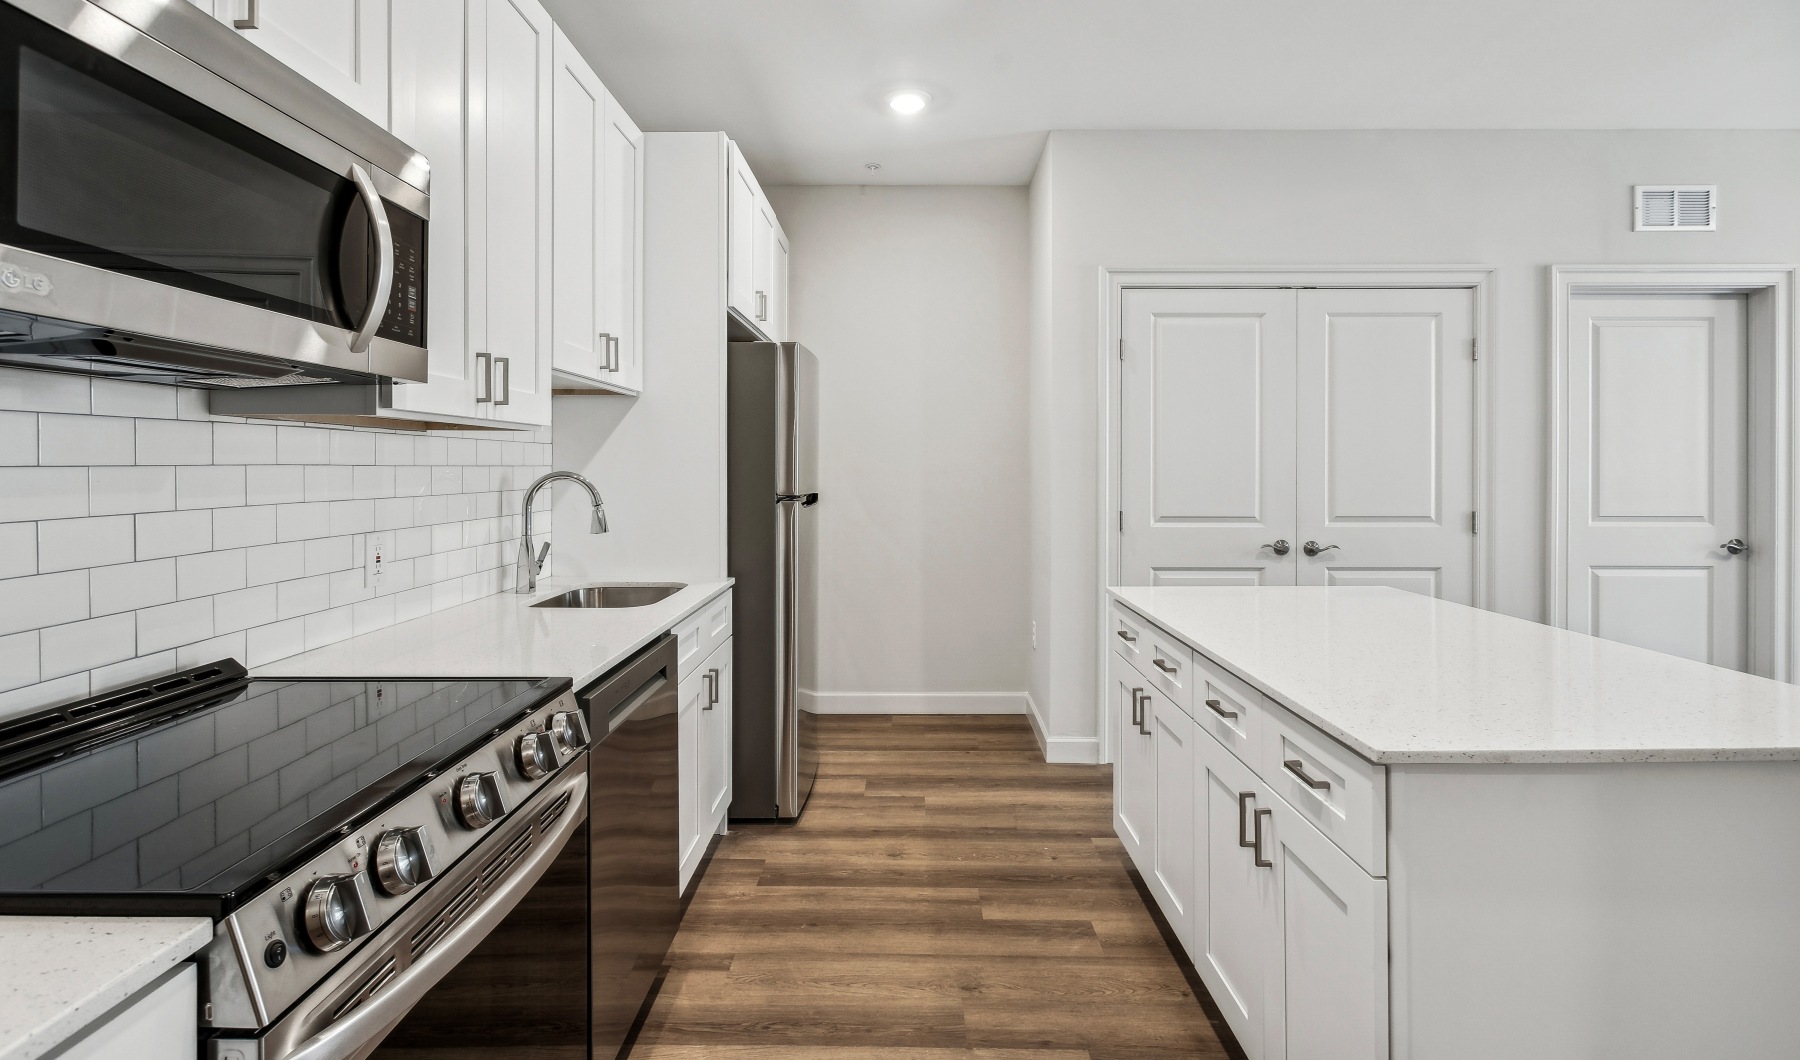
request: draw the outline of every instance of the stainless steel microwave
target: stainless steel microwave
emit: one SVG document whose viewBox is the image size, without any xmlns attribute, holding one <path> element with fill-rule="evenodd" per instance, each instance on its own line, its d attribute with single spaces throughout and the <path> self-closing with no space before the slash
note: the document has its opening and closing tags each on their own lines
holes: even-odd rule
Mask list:
<svg viewBox="0 0 1800 1060">
<path fill-rule="evenodd" d="M 426 379 L 428 164 L 417 152 L 185 0 L 0 0 L 0 365 L 216 388 Z"/>
</svg>

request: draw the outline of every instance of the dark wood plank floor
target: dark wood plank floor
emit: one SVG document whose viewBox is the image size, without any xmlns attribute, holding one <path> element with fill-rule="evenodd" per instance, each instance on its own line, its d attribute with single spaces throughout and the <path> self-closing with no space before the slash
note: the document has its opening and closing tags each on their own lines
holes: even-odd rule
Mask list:
<svg viewBox="0 0 1800 1060">
<path fill-rule="evenodd" d="M 1088 1060 L 1228 1057 L 1202 1006 L 1139 895 L 1110 822 L 1110 772 L 1101 766 L 1045 765 L 1023 717 L 823 716 L 821 770 L 811 801 L 797 825 L 739 824 L 719 845 L 671 950 L 669 975 L 637 1038 L 631 1060 Z"/>
</svg>

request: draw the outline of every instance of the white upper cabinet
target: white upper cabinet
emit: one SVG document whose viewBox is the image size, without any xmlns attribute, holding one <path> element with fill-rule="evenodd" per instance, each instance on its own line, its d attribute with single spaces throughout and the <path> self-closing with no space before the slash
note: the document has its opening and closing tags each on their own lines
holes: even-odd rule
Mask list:
<svg viewBox="0 0 1800 1060">
<path fill-rule="evenodd" d="M 773 208 L 735 143 L 730 145 L 728 183 L 728 265 L 727 302 L 741 324 L 753 329 L 757 336 L 772 341 L 786 341 L 786 303 L 788 242 Z"/>
<path fill-rule="evenodd" d="M 772 338 L 776 341 L 789 341 L 792 337 L 789 330 L 788 291 L 790 244 L 785 233 L 777 222 L 774 234 L 774 258 L 772 274 L 771 313 L 770 329 Z"/>
<path fill-rule="evenodd" d="M 385 128 L 390 127 L 390 54 L 391 0 L 200 0 L 199 5 L 269 54 Z"/>
<path fill-rule="evenodd" d="M 467 189 L 468 329 L 478 374 L 476 400 L 486 418 L 527 425 L 548 425 L 551 413 L 552 255 L 551 247 L 553 22 L 536 0 L 469 0 Z"/>
<path fill-rule="evenodd" d="M 600 291 L 604 328 L 613 342 L 610 383 L 623 390 L 640 391 L 643 385 L 644 353 L 642 342 L 643 296 L 643 227 L 644 135 L 610 93 L 606 93 L 604 137 L 604 231 Z"/>
</svg>

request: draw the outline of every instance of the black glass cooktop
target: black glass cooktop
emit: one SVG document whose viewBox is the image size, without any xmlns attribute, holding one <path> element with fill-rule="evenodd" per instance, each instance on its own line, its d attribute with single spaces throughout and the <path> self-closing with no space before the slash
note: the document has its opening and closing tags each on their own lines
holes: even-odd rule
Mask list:
<svg viewBox="0 0 1800 1060">
<path fill-rule="evenodd" d="M 496 730 L 564 691 L 569 681 L 517 679 L 413 680 L 246 680 L 241 666 L 227 661 L 0 724 L 0 912 L 224 916 L 290 864 L 302 862 L 346 824 L 356 824 L 472 750 Z"/>
</svg>

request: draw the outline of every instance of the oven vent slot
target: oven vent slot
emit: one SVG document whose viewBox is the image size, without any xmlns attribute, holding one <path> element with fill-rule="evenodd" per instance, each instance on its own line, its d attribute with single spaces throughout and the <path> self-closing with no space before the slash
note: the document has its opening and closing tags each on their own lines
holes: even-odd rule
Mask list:
<svg viewBox="0 0 1800 1060">
<path fill-rule="evenodd" d="M 396 961 L 390 956 L 383 964 L 358 987 L 354 989 L 342 1004 L 333 1012 L 332 1020 L 335 1021 L 356 1008 L 373 996 L 393 978 L 397 972 Z"/>
<path fill-rule="evenodd" d="M 483 868 L 479 877 L 482 892 L 484 896 L 491 891 L 503 880 L 516 864 L 528 854 L 535 844 L 536 831 L 527 831 L 514 840 L 506 849 L 492 858 Z"/>
<path fill-rule="evenodd" d="M 413 960 L 417 960 L 434 946 L 458 923 L 479 905 L 481 889 L 479 880 L 472 880 L 435 916 L 410 937 L 410 953 Z"/>
<path fill-rule="evenodd" d="M 540 834 L 548 830 L 562 815 L 568 807 L 571 801 L 571 795 L 565 791 L 548 807 L 539 816 L 537 828 Z"/>
</svg>

